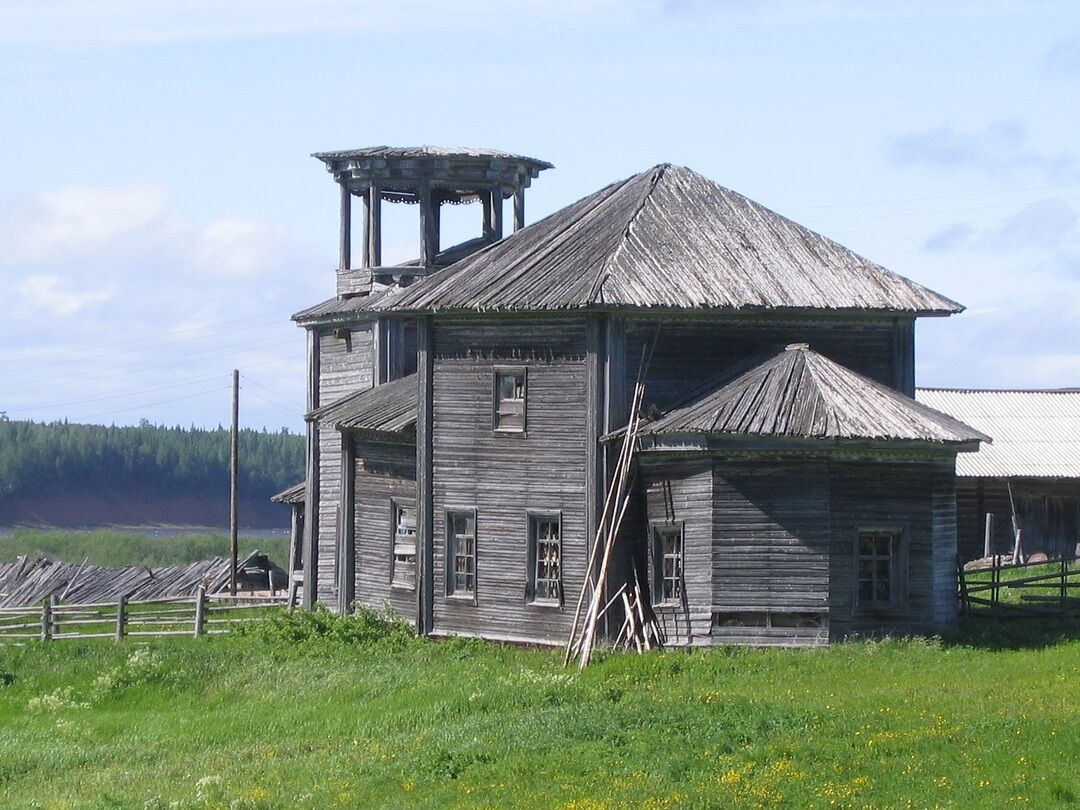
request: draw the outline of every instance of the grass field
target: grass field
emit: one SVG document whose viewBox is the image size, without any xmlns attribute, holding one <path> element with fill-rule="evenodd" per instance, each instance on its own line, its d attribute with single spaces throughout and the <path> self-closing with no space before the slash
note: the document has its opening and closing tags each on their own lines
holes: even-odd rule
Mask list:
<svg viewBox="0 0 1080 810">
<path fill-rule="evenodd" d="M 558 653 L 459 640 L 439 643 L 412 639 L 407 631 L 365 615 L 349 621 L 318 614 L 281 621 L 246 635 L 137 644 L 75 642 L 0 649 L 0 807 L 266 808 L 273 807 L 928 807 L 1068 806 L 1080 800 L 1080 629 L 1038 624 L 979 626 L 952 640 L 860 642 L 814 651 L 724 649 L 706 653 L 607 655 L 582 674 L 561 669 Z"/>
<path fill-rule="evenodd" d="M 182 535 L 158 537 L 105 530 L 85 531 L 63 530 L 15 530 L 0 535 L 0 562 L 12 561 L 19 555 L 42 554 L 51 558 L 80 563 L 86 558 L 90 564 L 109 566 L 138 565 L 160 566 L 185 564 L 218 556 L 227 557 L 229 553 L 229 537 L 225 534 Z M 257 548 L 281 566 L 288 560 L 288 536 L 260 537 L 246 537 L 241 534 L 239 541 L 241 557 Z"/>
</svg>

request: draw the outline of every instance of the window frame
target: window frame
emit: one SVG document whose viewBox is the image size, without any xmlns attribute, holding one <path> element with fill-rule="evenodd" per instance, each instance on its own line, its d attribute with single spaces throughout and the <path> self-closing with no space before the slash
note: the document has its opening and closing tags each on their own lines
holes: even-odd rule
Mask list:
<svg viewBox="0 0 1080 810">
<path fill-rule="evenodd" d="M 685 528 L 685 521 L 656 521 L 650 523 L 650 554 L 653 570 L 652 582 L 653 594 L 653 605 L 657 607 L 683 607 L 686 599 L 686 588 L 685 569 L 686 565 Z M 665 571 L 664 566 L 665 556 L 661 539 L 663 533 L 678 530 L 679 540 L 679 570 L 678 575 L 679 595 L 674 598 L 664 598 Z"/>
<path fill-rule="evenodd" d="M 528 367 L 523 365 L 497 365 L 492 367 L 492 433 L 500 435 L 513 435 L 526 436 L 528 423 Z M 500 382 L 502 377 L 511 375 L 521 376 L 522 382 L 521 415 L 521 427 L 500 426 L 499 422 L 500 414 L 499 406 L 502 401 L 500 394 Z"/>
<path fill-rule="evenodd" d="M 564 557 L 563 530 L 563 510 L 529 510 L 526 515 L 527 525 L 526 586 L 525 600 L 528 605 L 544 608 L 562 609 L 564 605 L 563 566 Z M 558 598 L 537 597 L 539 537 L 538 529 L 541 522 L 553 522 L 558 526 L 557 555 L 558 576 L 557 580 Z"/>
<path fill-rule="evenodd" d="M 872 613 L 876 614 L 901 612 L 906 608 L 908 593 L 908 526 L 895 523 L 871 523 L 857 525 L 853 539 L 853 606 L 857 612 L 865 614 Z M 860 552 L 860 541 L 864 534 L 891 534 L 889 562 L 889 601 L 872 599 L 868 601 L 860 596 L 862 580 L 860 573 L 860 563 L 863 558 Z M 875 554 L 871 559 L 876 561 L 880 558 Z M 876 581 L 876 575 L 872 581 Z"/>
<path fill-rule="evenodd" d="M 390 502 L 390 563 L 389 582 L 391 589 L 410 592 L 416 591 L 418 577 L 417 556 L 416 550 L 417 546 L 418 528 L 414 524 L 413 544 L 413 576 L 411 585 L 397 579 L 397 568 L 398 560 L 397 548 L 398 510 L 413 509 L 415 524 L 417 507 L 415 499 L 391 497 Z"/>
<path fill-rule="evenodd" d="M 447 507 L 444 511 L 445 594 L 447 599 L 476 604 L 478 593 L 478 546 L 477 511 L 475 507 Z M 472 522 L 472 591 L 459 591 L 456 587 L 456 574 L 455 567 L 457 555 L 457 535 L 452 532 L 452 520 L 458 516 L 467 516 Z"/>
</svg>

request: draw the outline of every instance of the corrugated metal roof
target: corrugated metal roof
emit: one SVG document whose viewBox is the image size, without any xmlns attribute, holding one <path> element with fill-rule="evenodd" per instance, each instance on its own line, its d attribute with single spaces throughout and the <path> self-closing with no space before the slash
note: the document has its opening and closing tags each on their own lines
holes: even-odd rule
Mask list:
<svg viewBox="0 0 1080 810">
<path fill-rule="evenodd" d="M 313 157 L 323 160 L 340 160 L 374 158 L 397 159 L 463 159 L 502 160 L 529 163 L 541 168 L 549 169 L 554 167 L 548 162 L 525 156 L 487 148 L 453 147 L 444 147 L 424 145 L 412 147 L 399 147 L 379 146 L 313 153 Z"/>
<path fill-rule="evenodd" d="M 305 498 L 305 481 L 301 481 L 270 497 L 270 502 L 292 504 L 303 503 Z"/>
<path fill-rule="evenodd" d="M 834 242 L 685 168 L 663 164 L 607 187 L 410 287 L 390 308 L 397 310 L 553 310 L 579 308 L 776 309 L 878 310 L 923 314 L 949 314 L 962 310 L 958 304 L 877 265 Z"/>
<path fill-rule="evenodd" d="M 809 349 L 806 344 L 795 344 L 707 393 L 700 394 L 643 429 L 646 434 L 745 434 L 808 438 L 966 443 L 987 438 L 983 434 L 947 415 L 934 410 L 897 391 L 870 380 Z"/>
<path fill-rule="evenodd" d="M 329 424 L 340 429 L 355 429 L 379 432 L 400 432 L 415 424 L 417 412 L 417 375 L 413 374 L 384 384 L 345 396 L 308 414 L 305 418 Z"/>
<path fill-rule="evenodd" d="M 961 419 L 993 437 L 993 445 L 985 445 L 977 452 L 958 457 L 957 474 L 963 477 L 1045 477 L 1080 478 L 1080 390 L 997 390 L 919 389 L 915 395 L 919 401 Z"/>
</svg>

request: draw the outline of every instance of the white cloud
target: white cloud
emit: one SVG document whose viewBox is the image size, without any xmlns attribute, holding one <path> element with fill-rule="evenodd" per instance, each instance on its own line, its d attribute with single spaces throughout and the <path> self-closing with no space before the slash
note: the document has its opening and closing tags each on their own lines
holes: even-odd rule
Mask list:
<svg viewBox="0 0 1080 810">
<path fill-rule="evenodd" d="M 1033 175 L 1053 183 L 1070 183 L 1080 181 L 1080 162 L 1070 153 L 1052 154 L 1030 146 L 1026 125 L 1017 120 L 1007 119 L 990 123 L 981 130 L 961 130 L 945 125 L 924 131 L 897 135 L 886 145 L 886 158 L 895 166 L 927 169 L 936 172 L 975 172 L 997 179 L 1010 180 L 1018 176 Z"/>
<path fill-rule="evenodd" d="M 66 317 L 75 314 L 87 306 L 104 302 L 112 298 L 113 290 L 108 288 L 96 290 L 78 291 L 72 287 L 71 282 L 53 274 L 28 275 L 17 288 L 23 306 L 30 312 L 47 312 Z"/>
<path fill-rule="evenodd" d="M 285 240 L 279 230 L 262 221 L 248 218 L 228 218 L 211 223 L 198 234 L 193 250 L 194 266 L 205 273 L 237 278 L 251 278 L 270 267 L 279 259 L 284 247 Z"/>
</svg>

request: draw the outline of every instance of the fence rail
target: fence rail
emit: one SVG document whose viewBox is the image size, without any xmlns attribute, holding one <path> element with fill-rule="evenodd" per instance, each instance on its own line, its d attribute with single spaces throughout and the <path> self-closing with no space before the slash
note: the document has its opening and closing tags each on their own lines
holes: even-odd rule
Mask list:
<svg viewBox="0 0 1080 810">
<path fill-rule="evenodd" d="M 231 625 L 265 616 L 268 609 L 285 609 L 287 597 L 270 596 L 207 594 L 201 587 L 194 597 L 174 597 L 144 600 L 129 600 L 123 597 L 114 602 L 75 604 L 58 603 L 55 596 L 47 597 L 38 607 L 0 608 L 0 643 L 24 643 L 34 639 L 46 642 L 68 639 L 113 638 L 118 642 L 127 637 L 199 636 L 228 633 Z"/>
<path fill-rule="evenodd" d="M 1080 561 L 1062 558 L 1056 561 L 1019 564 L 1012 564 L 1008 556 L 995 556 L 990 567 L 966 571 L 962 565 L 958 569 L 958 596 L 963 615 L 1003 618 L 1028 616 L 1059 617 L 1080 617 Z"/>
</svg>

